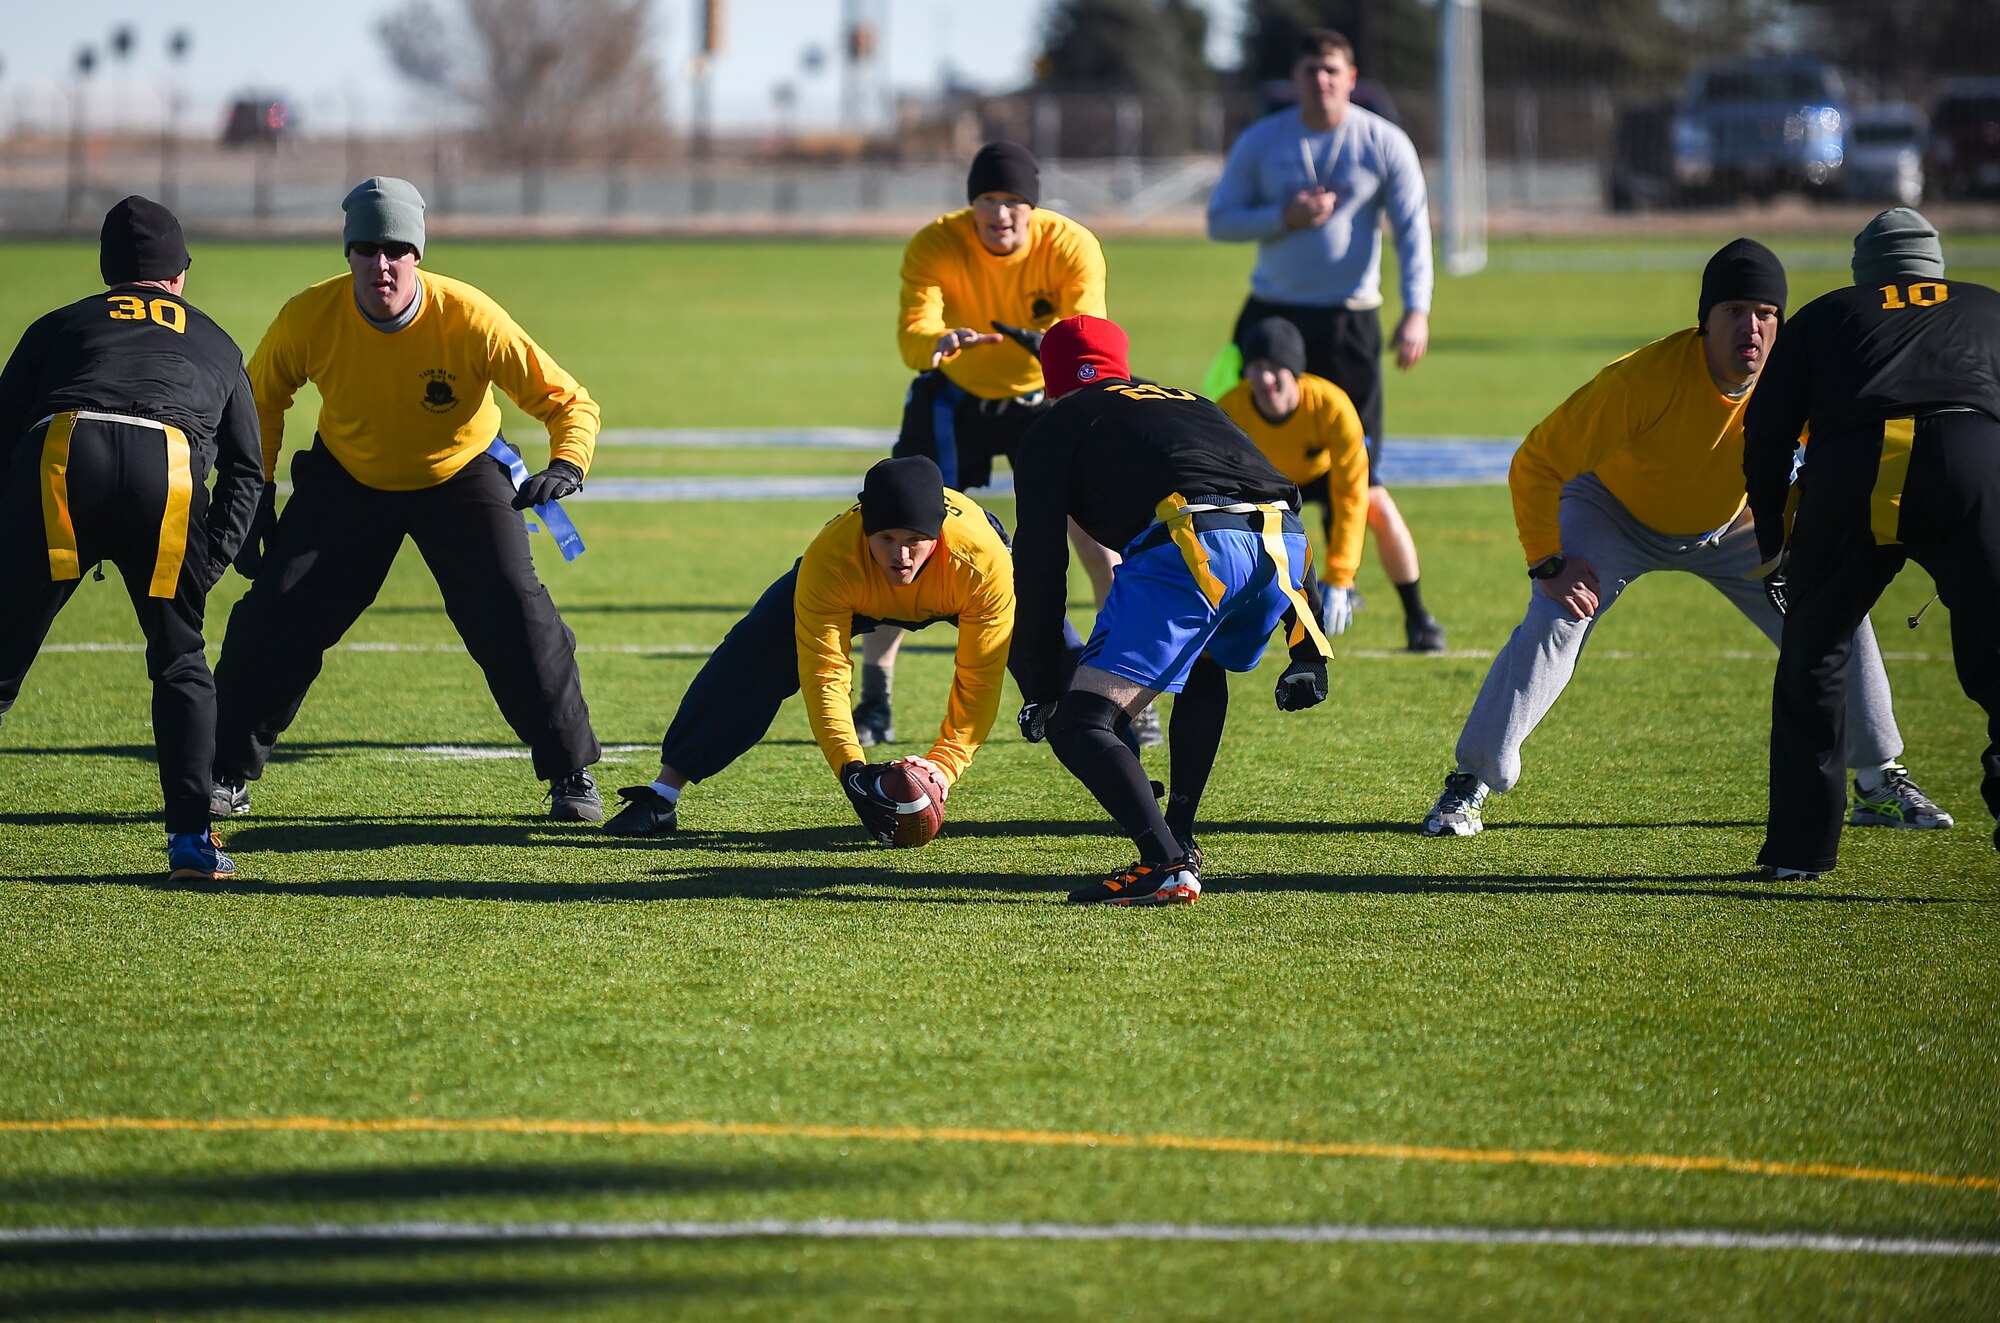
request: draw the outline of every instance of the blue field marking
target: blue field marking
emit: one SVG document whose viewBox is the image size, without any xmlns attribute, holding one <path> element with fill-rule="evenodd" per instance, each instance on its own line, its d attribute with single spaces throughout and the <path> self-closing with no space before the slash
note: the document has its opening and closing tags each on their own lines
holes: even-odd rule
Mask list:
<svg viewBox="0 0 2000 1323">
<path fill-rule="evenodd" d="M 888 429 L 831 428 L 825 429 L 686 429 L 606 431 L 598 440 L 605 447 L 730 449 L 735 447 L 851 450 L 858 453 L 854 476 L 636 478 L 594 477 L 571 500 L 614 500 L 644 502 L 796 499 L 821 501 L 853 499 L 864 464 L 859 454 L 887 457 L 896 434 Z M 1382 471 L 1388 487 L 1503 485 L 1519 438 L 1441 437 L 1392 437 L 1383 454 Z M 1012 473 L 1002 470 L 980 495 L 1012 496 Z"/>
</svg>

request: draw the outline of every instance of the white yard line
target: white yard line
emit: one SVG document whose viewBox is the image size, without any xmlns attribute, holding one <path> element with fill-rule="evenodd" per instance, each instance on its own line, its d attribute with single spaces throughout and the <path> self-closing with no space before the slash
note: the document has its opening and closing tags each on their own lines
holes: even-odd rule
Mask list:
<svg viewBox="0 0 2000 1323">
<path fill-rule="evenodd" d="M 41 1227 L 0 1228 L 0 1245 L 43 1246 L 345 1242 L 679 1241 L 762 1238 L 1059 1241 L 1126 1241 L 1331 1244 L 1409 1244 L 1800 1252 L 1931 1257 L 2000 1257 L 2000 1241 L 1848 1235 L 1819 1232 L 1760 1232 L 1713 1228 L 1621 1229 L 1339 1224 L 1273 1225 L 929 1221 L 854 1219 L 783 1220 L 761 1219 L 742 1221 L 654 1221 L 477 1223 L 425 1220 L 359 1223 Z"/>
</svg>

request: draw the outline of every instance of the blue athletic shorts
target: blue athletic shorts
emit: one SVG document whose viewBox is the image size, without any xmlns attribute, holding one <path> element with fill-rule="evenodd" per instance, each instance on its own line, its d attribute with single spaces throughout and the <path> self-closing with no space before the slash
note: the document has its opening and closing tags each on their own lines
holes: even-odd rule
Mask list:
<svg viewBox="0 0 2000 1323">
<path fill-rule="evenodd" d="M 1179 545 L 1142 534 L 1115 573 L 1112 586 L 1079 662 L 1165 692 L 1180 693 L 1195 661 L 1205 651 L 1228 671 L 1247 672 L 1257 667 L 1271 635 L 1291 603 L 1257 532 L 1228 526 L 1197 531 L 1193 539 L 1206 554 L 1206 568 L 1223 590 L 1219 606 L 1210 603 Z M 1296 515 L 1286 515 L 1283 536 L 1291 588 L 1300 589 L 1309 554 L 1307 540 Z"/>
</svg>

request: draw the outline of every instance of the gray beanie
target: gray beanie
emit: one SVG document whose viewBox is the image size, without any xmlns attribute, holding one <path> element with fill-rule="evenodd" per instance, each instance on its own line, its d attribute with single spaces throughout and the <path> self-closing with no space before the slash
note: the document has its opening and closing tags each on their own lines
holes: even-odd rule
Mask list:
<svg viewBox="0 0 2000 1323">
<path fill-rule="evenodd" d="M 363 181 L 347 193 L 341 204 L 345 213 L 343 247 L 356 242 L 403 242 L 412 245 L 421 257 L 425 244 L 424 201 L 418 189 L 406 180 L 394 177 L 378 176 Z"/>
<path fill-rule="evenodd" d="M 1916 210 L 1898 207 L 1879 213 L 1856 235 L 1851 267 L 1856 285 L 1871 286 L 1889 282 L 1904 276 L 1942 278 L 1946 269 L 1937 230 Z"/>
</svg>

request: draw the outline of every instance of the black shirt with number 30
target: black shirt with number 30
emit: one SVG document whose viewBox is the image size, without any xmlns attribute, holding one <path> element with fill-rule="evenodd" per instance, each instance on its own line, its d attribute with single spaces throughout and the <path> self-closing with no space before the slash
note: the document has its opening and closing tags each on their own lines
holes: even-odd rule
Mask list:
<svg viewBox="0 0 2000 1323">
<path fill-rule="evenodd" d="M 0 449 L 10 454 L 38 421 L 56 412 L 83 409 L 138 417 L 180 428 L 196 455 L 213 461 L 219 447 L 232 458 L 262 465 L 257 418 L 240 348 L 211 318 L 178 297 L 148 286 L 122 285 L 100 292 L 42 316 L 27 329 L 0 375 Z"/>
<path fill-rule="evenodd" d="M 1060 400 L 1024 437 L 1013 463 L 1018 523 L 1014 546 L 1017 609 L 1013 667 L 1026 695 L 1037 681 L 1052 684 L 1060 648 L 1061 619 L 1067 598 L 1067 519 L 1073 517 L 1086 534 L 1110 549 L 1122 549 L 1155 521 L 1157 505 L 1175 492 L 1189 499 L 1222 495 L 1257 503 L 1284 501 L 1296 512 L 1300 494 L 1214 402 L 1187 391 L 1142 382 L 1108 380 L 1084 388 Z"/>
<path fill-rule="evenodd" d="M 193 481 L 204 486 L 211 470 L 217 474 L 215 492 L 204 517 L 211 544 L 234 549 L 251 523 L 264 484 L 259 425 L 240 347 L 212 319 L 177 296 L 150 286 L 120 285 L 43 315 L 27 329 L 0 374 L 0 474 L 16 471 L 35 424 L 57 412 L 85 410 L 136 417 L 178 428 L 188 441 Z"/>
<path fill-rule="evenodd" d="M 2000 292 L 1970 282 L 1903 277 L 1887 284 L 1841 288 L 1811 301 L 1786 320 L 1746 410 L 1744 464 L 1749 500 L 1766 556 L 1777 553 L 1793 456 L 1803 428 L 1811 430 L 1806 464 L 1876 463 L 1885 421 L 1943 408 L 1973 408 L 2000 420 Z"/>
</svg>

